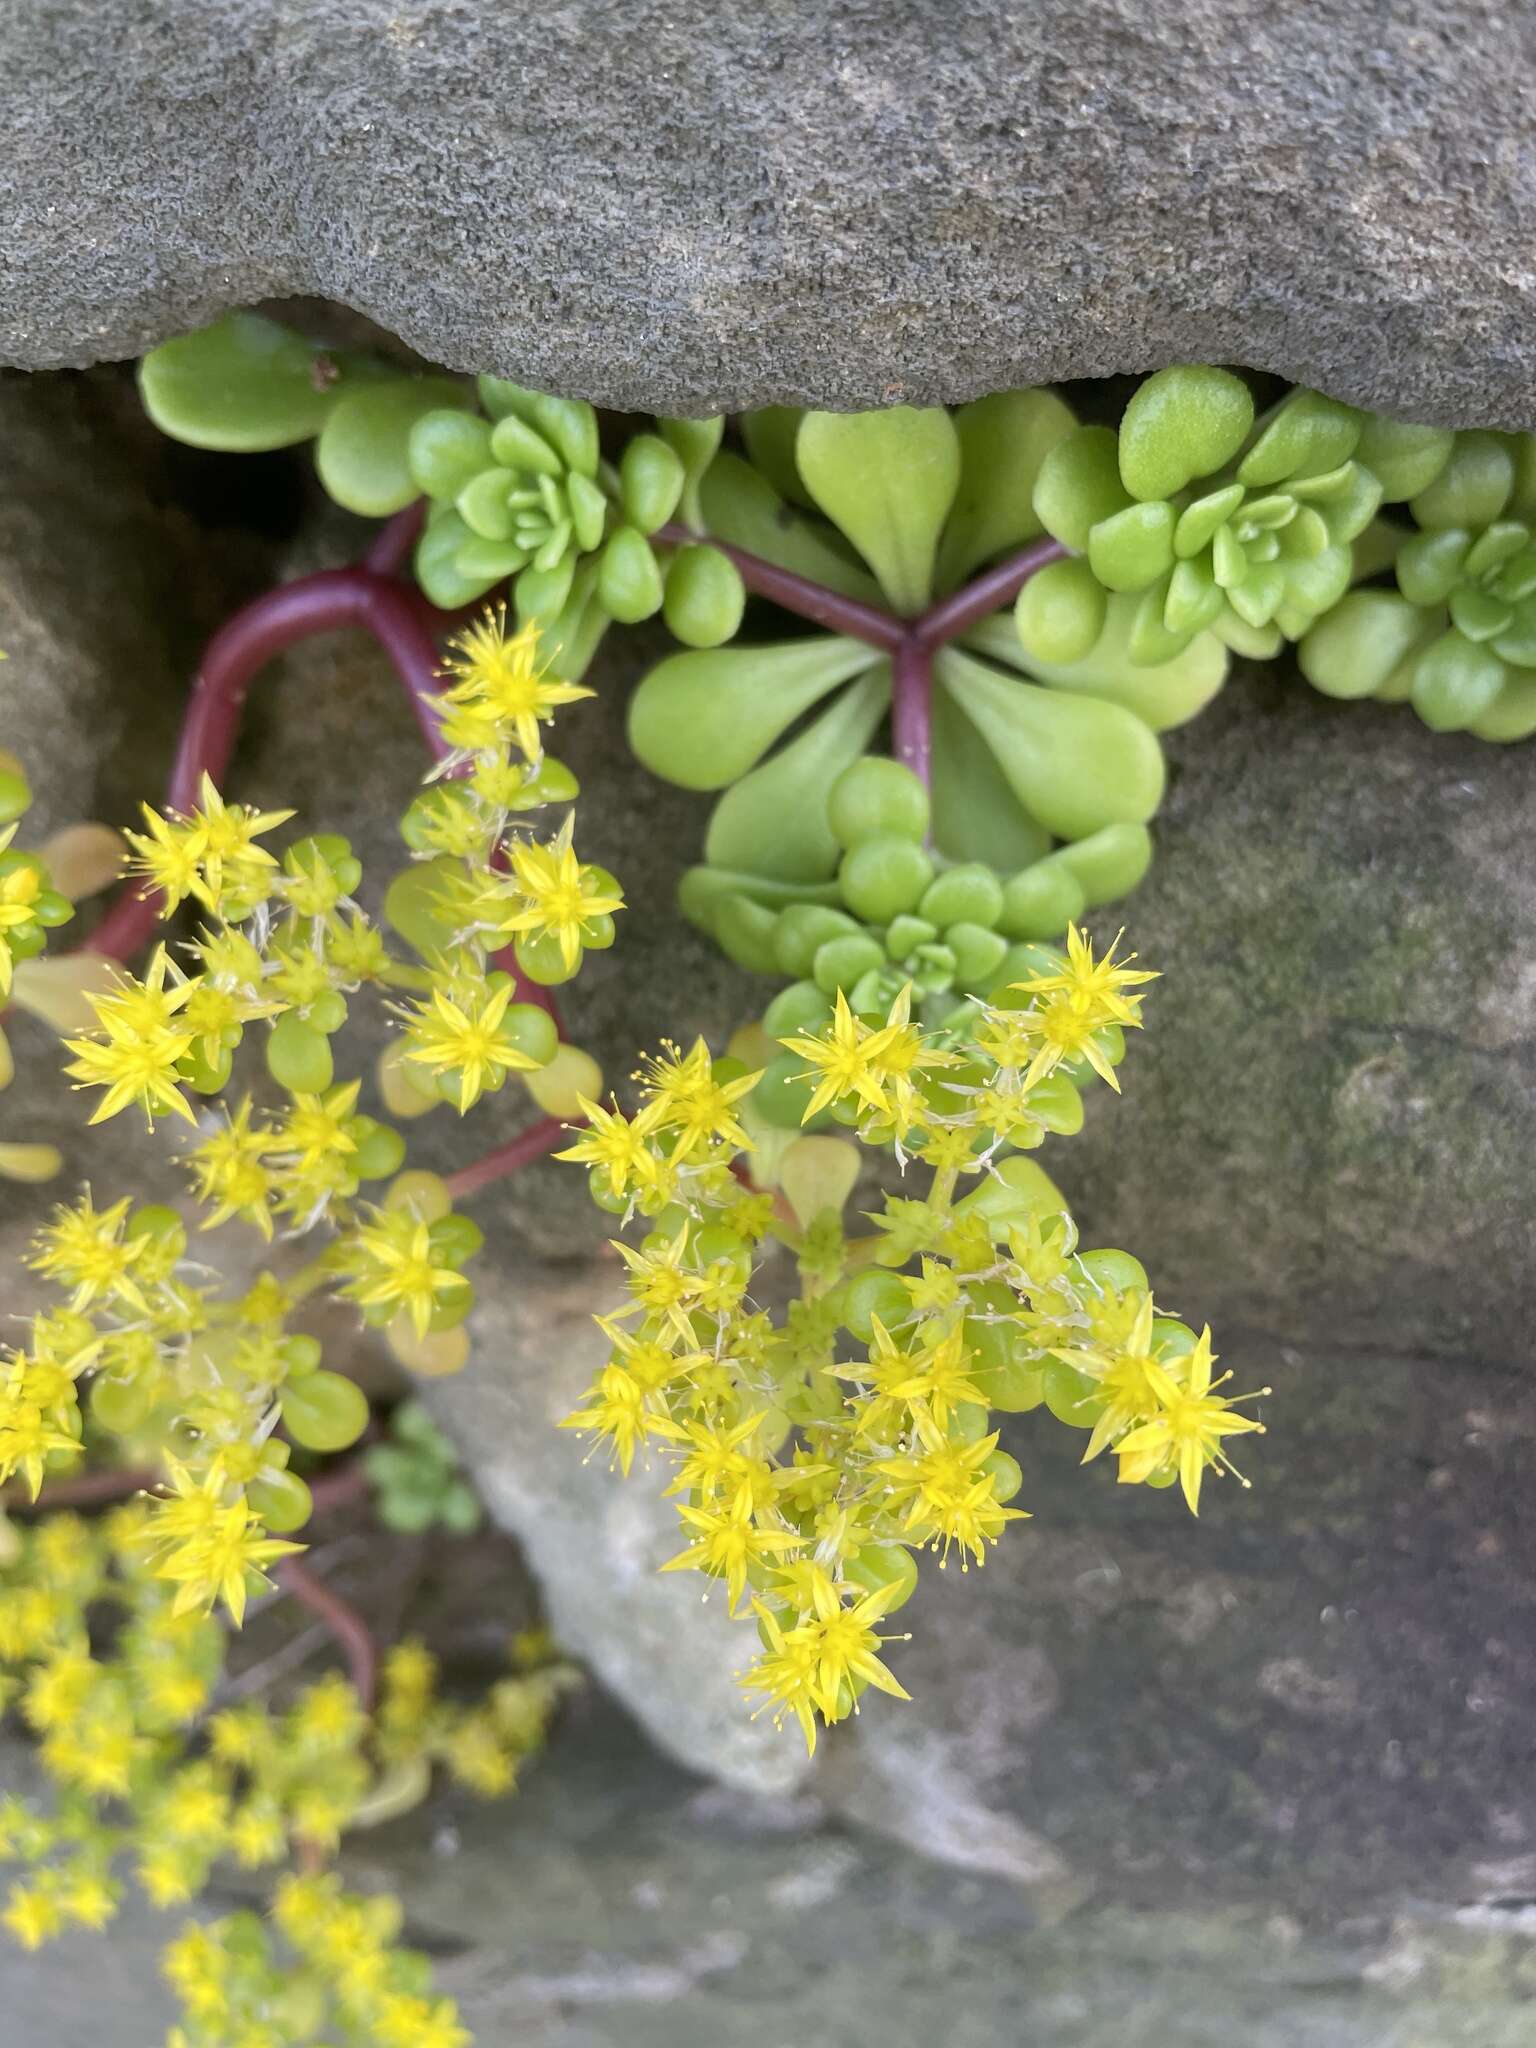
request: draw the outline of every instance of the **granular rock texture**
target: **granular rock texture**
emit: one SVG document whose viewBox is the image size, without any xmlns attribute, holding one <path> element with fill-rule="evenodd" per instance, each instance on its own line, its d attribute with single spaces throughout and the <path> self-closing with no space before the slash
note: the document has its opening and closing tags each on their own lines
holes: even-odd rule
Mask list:
<svg viewBox="0 0 1536 2048">
<path fill-rule="evenodd" d="M 1536 349 L 1531 340 L 1536 18 L 1490 0 L 1314 0 L 1302 9 L 1260 0 L 796 0 L 582 0 L 531 10 L 478 0 L 56 0 L 0 11 L 0 360 L 32 368 L 123 357 L 238 304 L 316 294 L 367 313 L 427 357 L 629 407 L 699 414 L 786 398 L 837 406 L 957 399 L 1030 382 L 1154 367 L 1173 360 L 1233 361 L 1319 385 L 1340 397 L 1453 424 L 1536 425 Z"/>
</svg>

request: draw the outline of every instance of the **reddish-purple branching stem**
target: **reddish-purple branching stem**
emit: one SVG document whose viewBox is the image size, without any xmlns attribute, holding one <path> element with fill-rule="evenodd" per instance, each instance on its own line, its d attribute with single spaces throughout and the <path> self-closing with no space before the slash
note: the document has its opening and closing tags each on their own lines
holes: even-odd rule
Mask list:
<svg viewBox="0 0 1536 2048">
<path fill-rule="evenodd" d="M 580 1127 L 580 1118 L 569 1124 L 548 1116 L 482 1158 L 444 1176 L 446 1187 L 455 1201 L 515 1172 L 525 1165 L 548 1154 L 561 1142 L 569 1130 Z"/>
<path fill-rule="evenodd" d="M 335 1590 L 296 1557 L 286 1557 L 273 1566 L 273 1575 L 283 1590 L 300 1602 L 326 1627 L 345 1654 L 352 1686 L 364 1711 L 372 1711 L 376 1695 L 377 1650 L 372 1633 L 359 1612 Z"/>
<path fill-rule="evenodd" d="M 363 558 L 363 566 L 377 575 L 396 577 L 403 571 L 423 527 L 427 500 L 418 498 L 386 521 L 374 537 Z"/>
<path fill-rule="evenodd" d="M 931 741 L 933 668 L 931 651 L 913 635 L 905 635 L 892 658 L 891 730 L 893 754 L 927 786 L 931 780 Z"/>
<path fill-rule="evenodd" d="M 1068 553 L 1055 539 L 1043 538 L 1004 560 L 911 620 L 838 593 L 731 544 L 710 540 L 735 563 L 749 592 L 767 598 L 808 621 L 866 642 L 892 657 L 892 729 L 894 754 L 927 784 L 931 774 L 931 708 L 934 652 L 1009 602 L 1038 569 Z M 654 536 L 664 542 L 687 544 L 707 538 L 674 521 Z"/>
<path fill-rule="evenodd" d="M 912 636 L 932 650 L 957 638 L 997 610 L 1010 603 L 1038 570 L 1070 552 L 1054 539 L 1042 538 L 993 566 L 948 597 L 936 603 L 911 625 Z"/>
<path fill-rule="evenodd" d="M 906 633 L 904 623 L 883 609 L 846 596 L 730 544 L 711 538 L 708 543 L 730 558 L 736 566 L 747 589 L 827 629 L 865 641 L 887 653 L 895 653 Z M 660 542 L 687 545 L 708 538 L 674 522 L 662 527 L 654 537 Z"/>
</svg>

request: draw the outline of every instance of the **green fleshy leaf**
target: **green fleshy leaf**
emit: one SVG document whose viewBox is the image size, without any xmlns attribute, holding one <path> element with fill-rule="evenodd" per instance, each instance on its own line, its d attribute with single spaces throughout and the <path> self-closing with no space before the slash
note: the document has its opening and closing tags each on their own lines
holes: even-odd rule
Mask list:
<svg viewBox="0 0 1536 2048">
<path fill-rule="evenodd" d="M 768 975 L 779 973 L 773 945 L 773 935 L 778 913 L 741 894 L 729 893 L 719 898 L 714 907 L 712 933 L 717 943 L 732 962 L 750 972 Z"/>
<path fill-rule="evenodd" d="M 1298 644 L 1297 661 L 1305 678 L 1322 693 L 1338 699 L 1358 699 L 1376 695 L 1402 661 L 1425 640 L 1426 614 L 1404 597 L 1390 590 L 1371 589 L 1350 591 L 1335 608 L 1317 620 Z"/>
<path fill-rule="evenodd" d="M 796 442 L 797 467 L 809 493 L 869 564 L 892 606 L 906 616 L 919 614 L 931 600 L 938 539 L 956 496 L 960 474 L 960 440 L 952 419 L 943 408 L 900 407 L 848 415 L 808 411 L 801 423 Z"/>
<path fill-rule="evenodd" d="M 805 408 L 790 406 L 767 406 L 744 413 L 739 422 L 752 467 L 771 487 L 778 496 L 809 510 L 816 509 L 796 469 L 795 452 L 796 439 Z"/>
<path fill-rule="evenodd" d="M 776 911 L 798 903 L 814 903 L 838 910 L 842 895 L 836 881 L 803 885 L 699 864 L 687 870 L 680 880 L 678 894 L 679 909 L 688 921 L 706 932 L 712 932 L 716 906 L 726 895 L 741 895 Z"/>
<path fill-rule="evenodd" d="M 953 590 L 978 566 L 1038 536 L 1043 528 L 1034 507 L 1034 493 L 1041 466 L 1049 451 L 1072 431 L 1076 423 L 1070 407 L 1050 390 L 1031 389 L 995 394 L 958 407 L 953 416 L 961 453 L 960 482 L 939 548 L 937 580 L 941 590 Z"/>
<path fill-rule="evenodd" d="M 1185 560 L 1175 563 L 1164 604 L 1164 623 L 1169 631 L 1180 636 L 1202 632 L 1213 624 L 1225 608 L 1224 596 L 1208 564 L 1200 560 Z"/>
<path fill-rule="evenodd" d="M 449 952 L 457 937 L 452 927 L 441 918 L 437 909 L 446 889 L 462 872 L 458 863 L 446 855 L 427 861 L 413 863 L 392 879 L 384 899 L 384 914 L 389 924 L 424 958 L 430 960 Z"/>
<path fill-rule="evenodd" d="M 1432 483 L 1413 497 L 1409 507 L 1417 523 L 1424 528 L 1460 527 L 1475 531 L 1499 518 L 1512 494 L 1515 480 L 1515 458 L 1505 437 L 1489 431 L 1475 430 L 1458 433 L 1449 459 Z"/>
<path fill-rule="evenodd" d="M 1353 571 L 1353 558 L 1348 546 L 1332 546 L 1307 559 L 1282 564 L 1280 571 L 1283 587 L 1283 602 L 1287 608 L 1299 608 L 1309 615 L 1306 623 L 1336 605 L 1348 589 Z"/>
<path fill-rule="evenodd" d="M 733 561 L 718 547 L 700 541 L 677 549 L 666 567 L 662 613 L 673 636 L 690 647 L 709 648 L 724 644 L 734 637 L 742 622 L 746 599 L 745 583 Z"/>
<path fill-rule="evenodd" d="M 1132 501 L 1119 476 L 1117 439 L 1112 429 L 1102 426 L 1078 426 L 1049 450 L 1041 464 L 1034 495 L 1034 510 L 1045 531 L 1079 554 L 1087 549 L 1092 528 L 1126 508 Z"/>
<path fill-rule="evenodd" d="M 1268 624 L 1274 617 L 1285 597 L 1285 579 L 1281 571 L 1272 565 L 1251 566 L 1246 575 L 1227 590 L 1227 601 L 1240 618 L 1251 627 L 1258 628 Z"/>
<path fill-rule="evenodd" d="M 1371 472 L 1355 461 L 1346 465 L 1348 484 L 1318 508 L 1331 544 L 1341 545 L 1352 541 L 1369 526 L 1378 511 L 1382 497 L 1380 484 Z"/>
<path fill-rule="evenodd" d="M 981 862 L 1005 875 L 1037 860 L 1050 851 L 1051 835 L 1025 811 L 982 737 L 942 684 L 935 684 L 932 700 L 932 762 L 931 767 L 932 843 L 944 855 L 957 862 Z"/>
<path fill-rule="evenodd" d="M 1441 604 L 1462 579 L 1472 537 L 1463 527 L 1445 527 L 1413 534 L 1401 544 L 1396 560 L 1397 579 L 1403 595 L 1414 605 Z"/>
<path fill-rule="evenodd" d="M 1246 659 L 1265 660 L 1273 658 L 1284 643 L 1284 636 L 1277 627 L 1251 628 L 1228 609 L 1212 624 L 1211 633 L 1222 645 Z"/>
<path fill-rule="evenodd" d="M 1099 698 L 1076 696 L 1023 683 L 956 648 L 946 648 L 936 656 L 936 669 L 964 712 L 980 732 L 1026 812 L 1061 839 L 1080 839 L 1112 823 L 1145 822 L 1158 807 L 1165 782 L 1161 748 L 1148 726 L 1120 706 Z"/>
<path fill-rule="evenodd" d="M 834 781 L 863 752 L 882 719 L 890 697 L 890 665 L 883 660 L 849 688 L 798 737 L 727 790 L 712 813 L 705 840 L 704 859 L 711 865 L 791 881 L 822 881 L 835 875 L 842 851 L 827 821 L 827 798 Z"/>
<path fill-rule="evenodd" d="M 1359 411 L 1306 388 L 1290 392 L 1266 419 L 1238 469 L 1239 481 L 1250 488 L 1263 488 L 1296 477 L 1308 477 L 1336 468 L 1352 455 L 1361 436 L 1363 421 Z"/>
<path fill-rule="evenodd" d="M 794 510 L 750 464 L 729 450 L 723 450 L 711 465 L 699 488 L 704 531 L 844 595 L 872 604 L 880 604 L 883 596 L 875 579 L 857 562 L 837 531 Z"/>
<path fill-rule="evenodd" d="M 1028 579 L 1015 602 L 1014 622 L 1026 662 L 1037 660 L 1059 663 L 1078 661 L 1090 653 L 1103 631 L 1107 610 L 1107 593 L 1088 562 L 1077 556 L 1048 563 Z"/>
<path fill-rule="evenodd" d="M 435 409 L 417 418 L 410 432 L 407 453 L 408 468 L 418 490 L 434 500 L 452 502 L 477 475 L 492 466 L 491 435 L 487 422 L 475 415 L 453 407 Z"/>
<path fill-rule="evenodd" d="M 662 605 L 664 590 L 660 568 L 650 541 L 633 526 L 619 525 L 609 536 L 600 558 L 598 595 L 607 612 L 622 623 L 632 624 L 653 615 Z"/>
<path fill-rule="evenodd" d="M 699 790 L 721 789 L 745 775 L 794 720 L 829 691 L 869 668 L 879 657 L 863 643 L 831 634 L 791 642 L 678 653 L 666 658 L 643 679 L 630 702 L 628 722 L 630 745 L 643 764 L 665 779 Z"/>
<path fill-rule="evenodd" d="M 574 583 L 575 561 L 573 556 L 567 555 L 550 566 L 542 568 L 537 559 L 519 572 L 514 587 L 514 606 L 519 625 L 537 619 L 541 622 L 551 622 L 560 617 L 567 606 Z M 598 587 L 601 600 L 602 574 L 600 566 Z"/>
<path fill-rule="evenodd" d="M 719 415 L 706 418 L 658 417 L 657 426 L 662 437 L 681 459 L 684 466 L 684 479 L 679 508 L 680 517 L 692 530 L 704 530 L 700 496 L 702 481 L 719 452 L 724 430 L 724 416 Z"/>
<path fill-rule="evenodd" d="M 1173 564 L 1174 509 L 1162 500 L 1134 504 L 1094 526 L 1089 537 L 1089 562 L 1097 578 L 1111 591 L 1140 591 L 1166 574 Z"/>
<path fill-rule="evenodd" d="M 590 557 L 577 564 L 564 608 L 544 629 L 542 646 L 558 676 L 570 681 L 581 681 L 611 620 L 596 596 L 599 568 L 597 561 Z"/>
<path fill-rule="evenodd" d="M 1489 709 L 1471 723 L 1468 730 L 1481 740 L 1498 743 L 1512 743 L 1536 735 L 1536 676 L 1510 674 Z"/>
<path fill-rule="evenodd" d="M 1482 642 L 1507 634 L 1513 623 L 1512 606 L 1473 586 L 1463 586 L 1450 594 L 1449 607 L 1452 623 L 1469 641 Z"/>
<path fill-rule="evenodd" d="M 491 450 L 495 463 L 508 470 L 559 479 L 565 472 L 566 466 L 556 448 L 526 420 L 510 412 L 497 422 L 491 433 Z"/>
<path fill-rule="evenodd" d="M 1383 488 L 1383 502 L 1393 503 L 1411 499 L 1426 490 L 1443 469 L 1452 452 L 1455 436 L 1450 430 L 1394 420 L 1378 414 L 1366 414 L 1354 457 L 1378 479 Z"/>
<path fill-rule="evenodd" d="M 508 569 L 480 575 L 460 565 L 460 554 L 475 537 L 458 512 L 448 505 L 435 505 L 430 512 L 414 554 L 415 576 L 424 594 L 434 604 L 446 610 L 457 609 L 484 594 Z M 514 549 L 514 567 L 520 567 L 523 557 Z"/>
<path fill-rule="evenodd" d="M 290 446 L 317 435 L 347 381 L 334 375 L 342 361 L 358 362 L 322 348 L 267 317 L 239 311 L 195 332 L 163 343 L 144 356 L 137 373 L 146 413 L 163 432 L 194 447 L 233 452 L 256 452 Z"/>
<path fill-rule="evenodd" d="M 1515 432 L 1503 436 L 1514 468 L 1514 479 L 1509 501 L 1505 509 L 1508 516 L 1536 526 L 1536 435 L 1529 432 Z"/>
<path fill-rule="evenodd" d="M 1072 873 L 1083 889 L 1086 907 L 1091 908 L 1127 895 L 1139 885 L 1150 867 L 1153 849 L 1151 836 L 1145 825 L 1136 822 L 1111 825 L 1088 837 L 1062 846 L 1053 857 Z"/>
<path fill-rule="evenodd" d="M 517 482 L 516 473 L 509 469 L 493 465 L 480 468 L 460 490 L 454 501 L 455 509 L 473 532 L 483 539 L 506 543 L 513 539 L 516 523 L 510 495 Z"/>
<path fill-rule="evenodd" d="M 1282 556 L 1292 560 L 1312 559 L 1334 542 L 1329 523 L 1314 507 L 1306 505 L 1294 506 L 1294 516 L 1288 521 L 1280 535 Z"/>
<path fill-rule="evenodd" d="M 1536 597 L 1529 597 L 1517 605 L 1511 623 L 1493 640 L 1493 651 L 1506 662 L 1519 669 L 1536 668 Z"/>
<path fill-rule="evenodd" d="M 979 1215 L 986 1220 L 991 1235 L 998 1243 L 1006 1240 L 1011 1229 L 1025 1225 L 1032 1214 L 1045 1218 L 1068 1213 L 1064 1196 L 1047 1174 L 1033 1159 L 1017 1153 L 1005 1156 L 975 1190 L 954 1203 L 956 1215 Z"/>
<path fill-rule="evenodd" d="M 1414 708 L 1427 725 L 1439 732 L 1463 730 L 1490 712 L 1509 672 L 1501 659 L 1488 647 L 1475 644 L 1453 628 L 1436 638 L 1415 662 L 1411 693 Z"/>
<path fill-rule="evenodd" d="M 1512 603 L 1519 603 L 1536 593 L 1536 548 L 1530 548 L 1511 558 L 1504 566 L 1491 586 L 1497 595 Z"/>
<path fill-rule="evenodd" d="M 469 391 L 445 378 L 423 377 L 366 384 L 341 396 L 330 410 L 316 445 L 316 467 L 327 493 L 346 509 L 370 517 L 386 517 L 410 504 L 420 493 L 410 469 L 410 436 L 418 420 L 437 409 L 469 406 Z"/>
<path fill-rule="evenodd" d="M 1211 366 L 1183 365 L 1164 369 L 1147 378 L 1129 400 L 1119 431 L 1119 466 L 1122 483 L 1133 497 L 1142 500 L 1168 499 L 1197 478 L 1214 475 L 1237 454 L 1253 424 L 1253 401 L 1246 385 L 1231 373 Z"/>
<path fill-rule="evenodd" d="M 1174 534 L 1174 553 L 1181 558 L 1191 558 L 1200 554 L 1212 543 L 1217 532 L 1244 502 L 1246 494 L 1241 484 L 1234 483 L 1203 496 L 1187 507 L 1180 516 Z"/>
<path fill-rule="evenodd" d="M 1140 600 L 1136 596 L 1121 594 L 1109 598 L 1104 629 L 1089 654 L 1073 662 L 1055 663 L 1024 655 L 1004 613 L 988 619 L 964 637 L 964 645 L 1019 670 L 1055 689 L 1104 699 L 1133 713 L 1156 732 L 1187 722 L 1209 703 L 1224 682 L 1229 664 L 1228 648 L 1212 633 L 1201 633 L 1161 667 L 1148 667 L 1132 661 L 1129 643 Z"/>
<path fill-rule="evenodd" d="M 1480 579 L 1515 559 L 1526 551 L 1530 543 L 1530 529 L 1521 521 L 1499 521 L 1486 528 L 1476 539 L 1466 556 L 1465 573 L 1468 577 Z"/>
<path fill-rule="evenodd" d="M 1065 932 L 1069 924 L 1081 918 L 1087 907 L 1086 894 L 1077 878 L 1056 853 L 1042 859 L 1012 877 L 1005 883 L 1003 908 L 998 921 L 998 929 L 1013 940 L 1052 940 Z"/>
<path fill-rule="evenodd" d="M 1129 659 L 1134 666 L 1159 669 L 1179 658 L 1194 638 L 1193 632 L 1173 629 L 1167 623 L 1168 601 L 1172 593 L 1173 573 L 1171 569 L 1164 578 L 1134 598 L 1135 609 L 1131 619 L 1127 648 Z"/>
</svg>

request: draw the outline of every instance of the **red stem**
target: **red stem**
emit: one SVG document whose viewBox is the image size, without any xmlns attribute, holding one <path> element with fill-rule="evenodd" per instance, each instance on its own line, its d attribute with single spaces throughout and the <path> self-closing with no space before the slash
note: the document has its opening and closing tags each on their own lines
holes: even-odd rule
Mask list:
<svg viewBox="0 0 1536 2048">
<path fill-rule="evenodd" d="M 418 498 L 388 520 L 375 536 L 363 559 L 364 566 L 377 575 L 395 577 L 403 571 L 423 527 L 426 508 L 426 499 Z"/>
<path fill-rule="evenodd" d="M 1046 536 L 1003 560 L 954 593 L 934 605 L 911 625 L 912 636 L 923 646 L 931 650 L 952 641 L 1015 598 L 1022 587 L 1039 569 L 1069 553 L 1060 543 Z"/>
<path fill-rule="evenodd" d="M 377 1651 L 372 1633 L 358 1611 L 296 1557 L 286 1557 L 275 1565 L 272 1572 L 277 1582 L 325 1625 L 345 1653 L 353 1688 L 363 1709 L 371 1712 L 376 1699 Z"/>
<path fill-rule="evenodd" d="M 931 780 L 931 700 L 933 680 L 932 653 L 913 633 L 904 637 L 892 660 L 892 749 L 895 756 L 928 787 Z"/>
<path fill-rule="evenodd" d="M 454 1200 L 474 1193 L 489 1184 L 548 1154 L 565 1136 L 568 1130 L 580 1127 L 580 1119 L 570 1125 L 548 1116 L 507 1143 L 445 1177 L 445 1185 Z"/>
<path fill-rule="evenodd" d="M 928 785 L 931 771 L 932 653 L 1011 601 L 1037 570 L 1069 552 L 1048 536 L 1029 544 L 911 621 L 845 596 L 726 542 L 708 539 L 737 565 L 747 589 L 818 625 L 856 637 L 891 655 L 893 664 L 892 727 L 894 754 Z M 675 522 L 660 528 L 656 539 L 684 545 L 709 538 Z"/>
<path fill-rule="evenodd" d="M 908 632 L 904 622 L 882 609 L 845 596 L 731 544 L 695 532 L 674 521 L 662 527 L 653 537 L 660 542 L 687 545 L 705 541 L 730 558 L 739 570 L 746 588 L 823 627 L 864 641 L 884 652 L 895 654 Z"/>
</svg>

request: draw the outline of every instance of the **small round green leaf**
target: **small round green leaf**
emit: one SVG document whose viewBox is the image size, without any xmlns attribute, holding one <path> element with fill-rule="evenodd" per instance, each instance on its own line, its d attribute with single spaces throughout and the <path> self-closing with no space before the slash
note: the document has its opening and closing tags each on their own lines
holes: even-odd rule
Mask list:
<svg viewBox="0 0 1536 2048">
<path fill-rule="evenodd" d="M 1143 381 L 1128 403 L 1119 432 L 1119 465 L 1121 480 L 1130 495 L 1140 500 L 1168 499 L 1196 479 L 1214 475 L 1235 457 L 1253 425 L 1253 401 L 1247 386 L 1234 374 L 1211 366 L 1183 365 L 1163 369 Z"/>
</svg>

